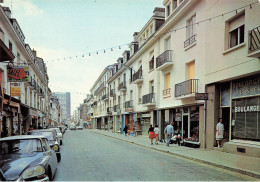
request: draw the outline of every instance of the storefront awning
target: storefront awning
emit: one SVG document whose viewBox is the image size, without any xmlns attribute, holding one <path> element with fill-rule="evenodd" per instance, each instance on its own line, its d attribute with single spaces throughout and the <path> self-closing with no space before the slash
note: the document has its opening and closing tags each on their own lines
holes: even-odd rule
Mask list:
<svg viewBox="0 0 260 182">
<path fill-rule="evenodd" d="M 0 40 L 0 62 L 8 61 L 13 62 L 13 61 L 15 57 L 12 53 L 7 47 L 1 39 Z"/>
</svg>

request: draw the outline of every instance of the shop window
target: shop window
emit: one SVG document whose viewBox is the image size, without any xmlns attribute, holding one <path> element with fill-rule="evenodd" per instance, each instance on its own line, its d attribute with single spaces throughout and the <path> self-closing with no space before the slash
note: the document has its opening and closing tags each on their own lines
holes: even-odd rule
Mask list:
<svg viewBox="0 0 260 182">
<path fill-rule="evenodd" d="M 230 84 L 228 81 L 228 83 L 221 85 L 221 107 L 230 106 Z"/>
<path fill-rule="evenodd" d="M 247 140 L 256 141 L 260 141 L 260 98 L 259 96 L 257 97 L 252 97 L 246 98 L 236 99 L 232 101 L 232 119 L 231 123 L 232 129 L 231 135 L 232 139 Z"/>
<path fill-rule="evenodd" d="M 190 112 L 190 138 L 191 138 L 190 140 L 194 142 L 199 142 L 199 107 L 191 107 Z"/>
</svg>

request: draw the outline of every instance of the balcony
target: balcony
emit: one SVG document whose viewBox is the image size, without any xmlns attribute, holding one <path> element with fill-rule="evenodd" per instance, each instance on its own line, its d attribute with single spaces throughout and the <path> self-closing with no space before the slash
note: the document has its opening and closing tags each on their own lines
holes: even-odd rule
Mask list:
<svg viewBox="0 0 260 182">
<path fill-rule="evenodd" d="M 102 96 L 102 101 L 107 101 L 108 99 L 108 94 L 106 94 Z"/>
<path fill-rule="evenodd" d="M 143 106 L 147 106 L 147 107 L 151 106 L 155 106 L 156 105 L 155 100 L 155 93 L 149 93 L 151 94 L 144 95 L 142 98 L 142 102 Z"/>
<path fill-rule="evenodd" d="M 193 46 L 191 45 L 195 45 L 196 41 L 196 34 L 192 36 L 184 42 L 184 48 L 187 48 Z"/>
<path fill-rule="evenodd" d="M 170 50 L 168 50 L 166 51 L 156 58 L 156 69 L 159 71 L 161 71 L 173 65 L 172 56 L 172 52 L 174 51 Z"/>
<path fill-rule="evenodd" d="M 171 95 L 171 89 L 169 88 L 164 90 L 163 91 L 163 97 L 170 97 Z"/>
<path fill-rule="evenodd" d="M 114 105 L 113 111 L 118 113 L 119 111 L 120 113 L 120 105 Z"/>
<path fill-rule="evenodd" d="M 260 26 L 257 27 L 253 29 L 249 32 L 249 48 L 248 52 L 250 57 L 253 57 L 260 58 Z"/>
<path fill-rule="evenodd" d="M 178 84 L 175 84 L 175 99 L 194 98 L 195 98 L 195 94 L 198 93 L 198 81 L 200 80 L 196 79 L 189 79 L 191 80 L 187 80 Z"/>
<path fill-rule="evenodd" d="M 126 91 L 126 82 L 121 82 L 118 87 L 118 91 L 123 91 L 121 92 Z"/>
<path fill-rule="evenodd" d="M 107 107 L 107 113 L 108 115 L 112 114 L 113 108 L 114 107 Z"/>
<path fill-rule="evenodd" d="M 94 95 L 96 95 L 104 89 L 105 89 L 105 85 L 103 81 L 99 86 L 94 93 Z"/>
<path fill-rule="evenodd" d="M 115 89 L 111 89 L 113 90 L 110 90 L 110 95 L 109 93 L 110 97 L 112 97 L 116 96 L 116 94 Z"/>
<path fill-rule="evenodd" d="M 124 108 L 133 108 L 133 100 L 130 100 L 124 103 Z"/>
<path fill-rule="evenodd" d="M 132 83 L 134 84 L 138 84 L 143 82 L 142 71 L 142 69 L 140 69 L 135 73 L 133 75 L 133 82 Z"/>
</svg>

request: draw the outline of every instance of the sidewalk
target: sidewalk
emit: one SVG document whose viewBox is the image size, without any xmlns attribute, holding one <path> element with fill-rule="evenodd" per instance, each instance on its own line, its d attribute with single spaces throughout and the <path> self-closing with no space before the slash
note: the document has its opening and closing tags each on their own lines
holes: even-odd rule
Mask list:
<svg viewBox="0 0 260 182">
<path fill-rule="evenodd" d="M 197 148 L 192 148 L 181 146 L 176 145 L 178 144 L 172 144 L 168 147 L 163 143 L 159 142 L 159 145 L 151 145 L 148 136 L 139 136 L 135 137 L 131 136 L 125 136 L 122 134 L 114 133 L 110 131 L 92 129 L 91 132 L 99 134 L 117 139 L 145 147 L 155 150 L 169 153 L 173 155 L 188 159 L 215 166 L 221 168 L 236 172 L 254 177 L 260 179 L 260 158 L 252 157 L 229 153 L 213 150 Z"/>
</svg>

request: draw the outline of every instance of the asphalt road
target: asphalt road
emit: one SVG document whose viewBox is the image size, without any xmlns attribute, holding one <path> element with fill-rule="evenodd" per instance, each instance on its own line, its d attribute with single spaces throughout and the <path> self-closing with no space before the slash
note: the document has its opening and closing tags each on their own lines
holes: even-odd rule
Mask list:
<svg viewBox="0 0 260 182">
<path fill-rule="evenodd" d="M 94 133 L 89 130 L 81 130 L 73 131 L 67 130 L 63 139 L 63 145 L 61 148 L 62 158 L 59 164 L 54 181 L 177 181 L 205 181 L 242 181 L 252 181 L 257 179 L 244 175 L 232 172 L 196 162 L 181 158 L 168 154 L 156 151 L 115 139 Z"/>
</svg>

